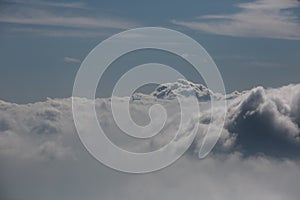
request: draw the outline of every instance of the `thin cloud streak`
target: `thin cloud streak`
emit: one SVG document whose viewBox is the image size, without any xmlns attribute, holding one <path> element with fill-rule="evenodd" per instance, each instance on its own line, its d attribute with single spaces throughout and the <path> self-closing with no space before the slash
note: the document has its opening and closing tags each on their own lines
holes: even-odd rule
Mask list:
<svg viewBox="0 0 300 200">
<path fill-rule="evenodd" d="M 19 33 L 32 34 L 36 36 L 55 37 L 89 38 L 108 36 L 120 30 L 124 30 L 140 26 L 136 21 L 103 14 L 100 16 L 91 12 L 87 13 L 86 11 L 78 11 L 78 9 L 90 9 L 86 3 L 78 2 L 62 2 L 40 1 L 30 0 L 27 2 L 20 0 L 13 0 L 11 1 L 4 1 L 4 2 L 0 9 L 0 24 L 9 24 L 8 28 L 4 26 L 4 31 L 11 33 Z M 65 8 L 73 10 L 71 12 L 64 12 Z M 54 9 L 50 7 L 57 7 Z"/>
<path fill-rule="evenodd" d="M 171 20 L 171 23 L 189 28 L 191 29 L 203 31 L 214 34 L 221 35 L 241 37 L 247 37 L 270 38 L 281 39 L 300 40 L 300 25 L 295 14 L 288 9 L 298 8 L 300 4 L 297 0 L 288 0 L 284 1 L 278 0 L 259 0 L 254 2 L 237 4 L 238 5 L 234 5 L 242 10 L 234 14 L 218 15 L 204 15 L 196 18 L 196 20 L 192 21 Z"/>
<path fill-rule="evenodd" d="M 76 58 L 68 57 L 64 57 L 64 62 L 71 63 L 81 63 L 81 60 Z"/>
<path fill-rule="evenodd" d="M 24 4 L 28 5 L 28 4 L 36 6 L 43 6 L 58 7 L 65 8 L 82 9 L 89 9 L 89 7 L 83 2 L 57 2 L 45 1 L 29 0 L 23 1 L 25 0 L 6 0 L 3 2 L 12 3 L 20 4 Z"/>
<path fill-rule="evenodd" d="M 65 16 L 52 13 L 47 11 L 34 9 L 26 9 L 21 12 L 16 12 L 4 13 L 0 14 L 0 22 L 18 24 L 38 25 L 57 26 L 69 27 L 84 28 L 106 28 L 123 29 L 127 29 L 138 25 L 128 21 L 116 19 L 107 18 L 101 17 L 103 18 L 96 18 L 81 16 Z"/>
<path fill-rule="evenodd" d="M 61 38 L 66 37 L 71 38 L 69 37 L 76 38 L 89 38 L 102 37 L 106 37 L 111 35 L 111 33 L 101 30 L 89 30 L 69 29 L 53 29 L 33 28 L 10 28 L 9 30 L 8 28 L 8 32 L 13 33 L 26 33 L 30 35 L 34 34 L 35 35 L 41 36 L 52 37 Z"/>
</svg>

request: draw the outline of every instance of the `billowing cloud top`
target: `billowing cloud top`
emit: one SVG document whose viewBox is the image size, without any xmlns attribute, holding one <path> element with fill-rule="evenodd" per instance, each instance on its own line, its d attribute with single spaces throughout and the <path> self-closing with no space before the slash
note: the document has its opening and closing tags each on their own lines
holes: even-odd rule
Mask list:
<svg viewBox="0 0 300 200">
<path fill-rule="evenodd" d="M 262 153 L 272 156 L 282 156 L 286 157 L 295 156 L 299 157 L 300 149 L 300 132 L 299 128 L 300 120 L 300 84 L 295 85 L 290 85 L 275 89 L 266 89 L 259 87 L 241 93 L 235 92 L 227 96 L 228 107 L 227 116 L 222 136 L 219 142 L 219 147 L 226 146 L 228 151 L 238 151 L 246 155 L 250 155 Z M 60 158 L 66 155 L 70 155 L 71 146 L 67 143 L 76 133 L 72 119 L 71 102 L 71 98 L 67 99 L 49 99 L 44 102 L 40 102 L 22 105 L 1 101 L 0 108 L 1 154 L 15 154 L 15 156 L 28 157 L 32 156 L 36 159 L 49 159 Z M 179 82 L 163 84 L 157 87 L 153 93 L 149 95 L 141 94 L 134 94 L 131 103 L 131 108 L 133 119 L 139 121 L 140 124 L 147 123 L 148 118 L 147 113 L 149 106 L 158 102 L 167 107 L 172 116 L 166 124 L 160 137 L 155 138 L 149 142 L 150 148 L 156 147 L 165 144 L 175 130 L 179 115 L 177 106 L 167 106 L 176 104 L 176 95 L 182 95 L 187 96 L 195 93 L 199 101 L 199 105 L 202 111 L 199 121 L 200 130 L 194 142 L 193 151 L 198 151 L 198 147 L 201 142 L 210 121 L 209 102 L 211 96 L 221 98 L 221 94 L 215 94 L 203 85 L 196 84 L 182 80 L 177 81 Z M 109 135 L 113 139 L 115 134 L 123 132 L 119 130 L 112 117 L 109 99 L 96 99 L 96 108 L 98 112 L 98 117 Z M 91 103 L 90 100 L 82 99 L 83 103 Z M 186 89 L 186 84 L 193 86 Z M 117 142 L 123 143 L 120 138 Z M 195 91 L 189 91 L 191 87 Z"/>
<path fill-rule="evenodd" d="M 1 194 L 6 198 L 22 199 L 35 199 L 39 196 L 47 194 L 44 199 L 54 199 L 83 198 L 96 199 L 100 197 L 106 199 L 135 198 L 127 192 L 135 189 L 144 190 L 139 186 L 154 187 L 149 178 L 161 182 L 161 186 L 154 189 L 162 194 L 164 199 L 177 199 L 183 192 L 191 192 L 195 195 L 202 195 L 207 199 L 239 199 L 240 195 L 245 195 L 245 199 L 257 198 L 262 199 L 273 199 L 274 191 L 280 199 L 297 199 L 298 195 L 299 180 L 295 174 L 299 173 L 300 137 L 300 84 L 293 84 L 275 89 L 266 89 L 261 86 L 241 93 L 237 92 L 227 95 L 227 116 L 221 137 L 209 158 L 202 160 L 197 159 L 199 148 L 208 126 L 211 121 L 208 96 L 212 95 L 221 98 L 220 94 L 215 94 L 203 85 L 179 80 L 179 82 L 162 84 L 150 95 L 140 94 L 134 94 L 130 105 L 133 119 L 139 124 L 147 124 L 147 110 L 154 103 L 161 103 L 167 108 L 168 114 L 171 114 L 161 134 L 148 141 L 140 142 L 124 136 L 113 120 L 110 107 L 110 99 L 96 99 L 96 107 L 98 118 L 106 133 L 113 142 L 130 151 L 142 152 L 152 150 L 162 146 L 168 142 L 175 130 L 179 117 L 174 95 L 189 95 L 190 91 L 185 91 L 185 84 L 189 84 L 194 88 L 202 112 L 198 121 L 200 129 L 190 149 L 180 161 L 164 171 L 145 176 L 133 181 L 129 175 L 120 175 L 102 166 L 98 169 L 80 142 L 73 123 L 71 105 L 71 98 L 61 99 L 48 99 L 44 102 L 38 102 L 30 104 L 18 104 L 0 101 L 0 145 L 1 173 L 2 180 L 0 186 L 6 192 Z M 225 186 L 219 183 L 225 183 L 227 178 L 233 184 L 243 182 L 248 187 L 259 192 L 263 196 L 257 196 L 258 193 L 248 194 L 245 188 L 237 188 L 233 185 Z M 175 173 L 178 181 L 190 176 L 190 184 L 183 186 L 179 183 L 165 182 L 161 180 L 169 180 Z M 61 187 L 67 190 L 64 185 L 68 185 L 72 193 L 64 192 L 57 188 L 59 192 L 49 193 L 45 189 Z M 117 194 L 112 195 L 104 184 L 102 177 L 107 180 L 106 185 L 119 188 Z M 261 175 L 272 176 L 269 181 L 257 181 Z M 31 187 L 21 181 L 21 177 L 25 177 L 32 181 Z M 230 187 L 236 191 L 236 195 L 224 191 L 225 187 Z M 139 198 L 148 197 L 152 196 L 145 191 L 138 194 Z M 78 193 L 78 187 L 93 193 Z M 207 174 L 218 174 L 222 177 L 207 177 Z M 272 183 L 279 180 L 285 181 L 285 185 Z M 202 189 L 194 190 L 193 184 L 200 185 Z M 119 189 L 125 180 L 127 189 Z M 82 103 L 91 103 L 90 99 L 82 99 Z M 171 192 L 170 198 L 166 196 L 165 190 Z M 64 178 L 67 174 L 73 177 L 69 180 Z M 184 169 L 185 176 L 181 177 L 180 172 Z M 228 173 L 228 177 L 224 179 L 223 175 Z M 215 186 L 217 191 L 210 191 Z M 95 184 L 101 188 L 96 190 Z M 94 177 L 96 173 L 99 180 Z M 39 177 L 43 177 L 44 183 Z M 285 173 L 284 177 L 279 175 Z M 95 195 L 91 197 L 86 194 Z"/>
</svg>

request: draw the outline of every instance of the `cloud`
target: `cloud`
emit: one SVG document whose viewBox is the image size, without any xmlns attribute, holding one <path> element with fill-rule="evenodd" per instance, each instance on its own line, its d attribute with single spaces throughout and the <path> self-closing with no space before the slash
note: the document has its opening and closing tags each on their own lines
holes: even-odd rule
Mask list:
<svg viewBox="0 0 300 200">
<path fill-rule="evenodd" d="M 80 38 L 99 37 L 103 37 L 103 36 L 107 37 L 111 35 L 110 33 L 102 30 L 92 30 L 68 29 L 64 29 L 53 28 L 49 29 L 41 28 L 21 28 L 15 27 L 17 28 L 8 28 L 7 31 L 11 33 L 28 33 L 31 35 L 33 34 L 39 36 L 58 37 L 71 37 Z"/>
<path fill-rule="evenodd" d="M 257 154 L 262 153 L 266 155 L 278 157 L 298 157 L 300 152 L 300 138 L 299 119 L 293 115 L 295 107 L 298 104 L 300 85 L 290 85 L 288 86 L 277 89 L 266 90 L 261 87 L 255 88 L 245 94 L 238 97 L 231 103 L 228 111 L 228 115 L 225 128 L 232 133 L 237 133 L 236 143 L 235 146 L 242 149 L 245 154 Z M 295 91 L 296 93 L 290 92 Z"/>
<path fill-rule="evenodd" d="M 68 57 L 64 57 L 64 62 L 71 63 L 81 63 L 81 60 L 80 60 L 76 58 Z"/>
<path fill-rule="evenodd" d="M 227 95 L 228 103 L 228 109 L 224 129 L 216 150 L 227 152 L 238 152 L 247 155 L 256 155 L 263 154 L 274 157 L 299 157 L 300 149 L 299 108 L 300 90 L 300 84 L 273 89 L 266 89 L 258 87 L 251 90 Z M 61 139 L 66 133 L 70 134 L 75 132 L 74 125 L 72 119 L 71 103 L 70 99 L 50 99 L 45 102 L 39 102 L 32 104 L 21 105 L 4 102 L 0 102 L 0 110 L 1 114 L 0 123 L 0 130 L 5 138 L 3 141 L 18 142 L 25 136 L 43 139 L 38 141 L 38 148 L 33 149 L 39 149 L 45 140 L 51 140 Z M 154 150 L 165 145 L 170 141 L 177 129 L 180 118 L 180 108 L 173 94 L 186 95 L 193 93 L 189 91 L 184 92 L 186 82 L 178 81 L 179 82 L 165 84 L 158 86 L 156 91 L 151 96 L 147 95 L 135 95 L 130 108 L 132 118 L 139 124 L 149 124 L 148 109 L 155 103 L 159 103 L 164 106 L 169 117 L 166 122 L 163 130 L 164 134 L 160 134 L 149 140 L 135 140 L 125 135 L 119 128 L 114 121 L 110 106 L 110 101 L 106 99 L 96 99 L 96 106 L 97 114 L 104 131 L 112 134 L 107 135 L 112 141 L 129 150 L 134 150 L 140 152 Z M 199 119 L 199 132 L 191 148 L 191 152 L 197 153 L 210 122 L 212 127 L 219 119 L 211 120 L 209 105 L 209 98 L 207 98 L 207 92 L 212 93 L 203 85 L 194 84 L 189 82 L 196 91 L 201 109 L 201 115 Z M 66 57 L 65 60 L 72 62 L 79 62 L 78 59 Z M 78 99 L 84 104 L 93 102 L 90 100 Z M 184 138 L 184 133 L 178 136 L 178 145 L 180 145 L 180 140 Z M 158 93 L 171 94 L 167 97 L 157 96 Z M 166 92 L 167 88 L 174 88 L 173 93 Z M 10 142 L 4 142 L 6 147 L 13 146 L 8 144 Z M 35 146 L 31 143 L 27 147 Z M 194 126 L 193 123 L 185 126 Z M 215 96 L 220 96 L 217 94 L 211 94 Z M 184 127 L 188 130 L 191 127 Z M 88 123 L 86 128 L 90 127 Z"/>
<path fill-rule="evenodd" d="M 224 128 L 218 146 L 215 148 L 216 152 L 239 152 L 246 156 L 250 156 L 262 154 L 273 157 L 299 157 L 300 153 L 300 137 L 299 104 L 300 84 L 290 85 L 274 89 L 266 89 L 262 87 L 258 87 L 248 91 L 236 92 L 227 95 L 228 108 Z M 194 88 L 194 92 L 191 91 L 185 87 L 186 83 L 179 80 L 178 82 L 159 85 L 152 95 L 160 99 L 174 99 L 175 95 L 192 95 L 195 91 L 197 97 L 200 102 L 201 113 L 200 120 L 200 130 L 190 151 L 197 155 L 201 146 L 203 137 L 209 126 L 214 126 L 220 119 L 216 118 L 211 121 L 210 109 L 207 109 L 206 101 L 209 101 L 208 95 L 216 96 L 214 98 L 221 98 L 221 95 L 212 92 L 200 84 L 187 83 Z"/>
<path fill-rule="evenodd" d="M 278 0 L 257 0 L 257 1 L 245 3 L 235 4 L 239 11 L 233 14 L 215 15 L 206 15 L 197 17 L 197 20 L 191 21 L 171 20 L 173 24 L 184 26 L 195 30 L 199 30 L 214 34 L 231 36 L 244 37 L 274 38 L 279 39 L 283 39 L 300 40 L 300 25 L 296 16 L 291 9 L 299 8 L 300 4 L 298 0 L 288 0 L 284 1 Z"/>
<path fill-rule="evenodd" d="M 71 37 L 80 38 L 99 37 L 106 36 L 106 37 L 111 35 L 110 33 L 102 30 L 89 30 L 69 29 L 60 29 L 54 28 L 50 29 L 40 28 L 10 28 L 6 30 L 11 33 L 29 33 L 30 35 L 34 34 L 35 35 L 41 36 L 56 37 Z"/>
<path fill-rule="evenodd" d="M 16 8 L 8 8 L 3 10 L 0 15 L 0 22 L 16 24 L 34 25 L 55 26 L 69 27 L 82 28 L 104 28 L 125 29 L 132 28 L 138 25 L 137 24 L 121 19 L 114 19 L 110 17 L 90 17 L 78 15 L 65 15 L 61 13 L 54 13 L 47 10 L 30 8 L 24 7 L 14 9 Z"/>
<path fill-rule="evenodd" d="M 258 67 L 265 67 L 269 68 L 276 67 L 280 67 L 281 65 L 280 63 L 274 62 L 257 61 L 256 61 L 250 62 L 251 65 Z"/>
<path fill-rule="evenodd" d="M 285 199 L 296 200 L 299 193 L 296 188 L 299 184 L 297 171 L 299 167 L 296 163 L 285 160 L 281 161 L 271 160 L 265 157 L 255 157 L 247 159 L 243 159 L 239 154 L 230 154 L 224 159 L 217 157 L 212 157 L 199 161 L 189 159 L 185 157 L 170 167 L 157 173 L 149 174 L 149 176 L 139 177 L 134 177 L 128 181 L 127 187 L 122 190 L 117 191 L 122 195 L 128 197 L 127 199 L 168 199 L 172 200 L 187 199 L 192 199 L 196 197 L 200 199 L 213 199 L 237 200 L 242 198 L 244 200 L 257 199 L 262 200 Z M 124 190 L 130 191 L 135 190 L 142 191 L 137 194 L 126 193 Z M 148 188 L 151 188 L 150 192 Z"/>
<path fill-rule="evenodd" d="M 21 1 L 13 1 L 13 3 L 3 3 L 0 9 L 0 23 L 8 23 L 12 25 L 3 29 L 12 32 L 32 33 L 36 35 L 55 37 L 94 37 L 111 35 L 112 30 L 119 30 L 133 28 L 139 26 L 137 22 L 102 14 L 101 16 L 88 12 L 73 8 L 77 8 L 84 9 L 88 7 L 84 4 L 79 2 L 73 2 L 67 3 L 61 2 L 35 1 L 31 1 L 28 3 Z M 61 9 L 53 9 L 52 6 L 72 9 L 72 12 L 66 12 Z"/>
<path fill-rule="evenodd" d="M 58 2 L 48 1 L 26 0 L 4 0 L 4 2 L 10 3 L 27 4 L 27 5 L 29 4 L 35 6 L 45 6 L 58 7 L 65 8 L 82 9 L 88 9 L 88 6 L 83 2 Z"/>
<path fill-rule="evenodd" d="M 1 196 L 6 199 L 27 200 L 41 197 L 45 200 L 57 199 L 58 200 L 75 200 L 84 199 L 95 200 L 100 198 L 109 200 L 118 199 L 128 200 L 135 199 L 141 199 L 150 200 L 155 199 L 174 200 L 199 198 L 212 200 L 216 199 L 233 200 L 250 200 L 254 199 L 263 200 L 280 200 L 285 199 L 294 200 L 298 200 L 299 196 L 299 172 L 300 168 L 298 162 L 287 160 L 273 160 L 262 156 L 245 159 L 238 154 L 231 154 L 223 158 L 215 157 L 210 157 L 204 160 L 199 161 L 188 157 L 184 157 L 171 166 L 158 172 L 142 175 L 138 175 L 122 174 L 103 166 L 95 161 L 87 155 L 83 155 L 79 161 L 71 161 L 61 160 L 44 165 L 40 163 L 15 163 L 8 161 L 2 164 L 1 172 L 1 189 L 3 189 Z"/>
<path fill-rule="evenodd" d="M 18 104 L 0 101 L 0 173 L 1 179 L 0 183 L 1 197 L 5 199 L 35 199 L 39 197 L 45 199 L 125 199 L 168 199 L 173 200 L 198 197 L 205 199 L 228 199 L 232 200 L 245 199 L 286 199 L 297 200 L 299 196 L 299 174 L 300 166 L 299 159 L 300 89 L 300 84 L 296 84 L 273 89 L 258 87 L 251 90 L 228 95 L 228 114 L 223 132 L 214 152 L 204 159 L 198 160 L 197 153 L 210 119 L 210 112 L 205 99 L 200 98 L 199 106 L 203 107 L 199 121 L 200 130 L 188 152 L 173 165 L 157 172 L 138 176 L 120 173 L 103 166 L 94 160 L 88 153 L 80 142 L 73 123 L 70 98 L 62 99 L 49 99 L 45 101 L 28 104 Z M 167 143 L 176 130 L 180 116 L 174 107 L 172 99 L 157 99 L 153 96 L 138 94 L 131 103 L 132 118 L 139 124 L 148 124 L 148 108 L 155 103 L 162 103 L 170 116 L 164 128 L 164 133 L 150 141 L 139 141 L 127 136 L 117 127 L 112 118 L 109 99 L 97 99 L 95 103 L 98 119 L 108 137 L 117 145 L 131 151 L 141 152 L 160 147 Z M 180 81 L 172 85 L 176 87 L 174 92 L 186 95 L 180 87 Z M 81 99 L 83 105 L 92 101 L 85 99 Z M 180 141 L 176 143 L 180 149 Z M 185 137 L 178 137 L 179 141 Z M 171 83 L 165 85 L 172 87 Z"/>
<path fill-rule="evenodd" d="M 69 146 L 65 145 L 66 135 L 74 131 L 73 126 L 70 122 L 71 118 L 69 112 L 65 112 L 67 106 L 62 99 L 59 104 L 55 104 L 55 101 L 49 101 L 46 103 L 36 103 L 32 105 L 18 105 L 0 101 L 0 131 L 1 129 L 0 142 L 1 156 L 7 156 L 21 159 L 38 160 L 44 161 L 55 159 L 61 159 L 65 157 L 72 157 L 72 153 Z M 26 118 L 26 120 L 21 120 Z"/>
</svg>

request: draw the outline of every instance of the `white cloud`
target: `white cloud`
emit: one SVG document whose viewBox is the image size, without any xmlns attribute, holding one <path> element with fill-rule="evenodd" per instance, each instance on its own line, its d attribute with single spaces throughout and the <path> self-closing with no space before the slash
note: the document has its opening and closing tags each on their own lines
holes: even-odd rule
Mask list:
<svg viewBox="0 0 300 200">
<path fill-rule="evenodd" d="M 81 63 L 81 60 L 76 58 L 68 57 L 64 57 L 64 61 L 70 63 Z"/>
<path fill-rule="evenodd" d="M 55 37 L 94 37 L 111 35 L 112 29 L 116 30 L 121 29 L 127 29 L 137 27 L 138 23 L 134 21 L 103 14 L 101 15 L 93 13 L 95 10 L 84 14 L 80 10 L 72 8 L 80 8 L 84 9 L 88 7 L 83 3 L 77 2 L 64 3 L 66 2 L 31 1 L 28 3 L 21 1 L 11 3 L 3 3 L 0 9 L 0 23 L 7 23 L 14 25 L 3 29 L 12 32 L 32 33 L 36 35 Z M 72 12 L 66 12 L 61 9 L 52 9 L 53 6 L 58 7 L 68 8 L 72 9 Z M 22 27 L 18 26 L 22 24 Z"/>
<path fill-rule="evenodd" d="M 7 156 L 20 159 L 33 160 L 43 160 L 62 159 L 66 157 L 73 157 L 69 146 L 64 143 L 68 140 L 67 134 L 70 134 L 74 131 L 73 126 L 70 122 L 71 118 L 66 110 L 70 106 L 65 104 L 64 100 L 62 100 L 57 104 L 53 101 L 49 101 L 46 103 L 39 103 L 24 105 L 13 104 L 0 101 L 0 142 L 1 156 Z"/>
<path fill-rule="evenodd" d="M 198 160 L 196 154 L 203 137 L 202 130 L 204 133 L 210 118 L 209 110 L 204 109 L 200 118 L 200 131 L 188 153 L 171 166 L 158 172 L 138 176 L 120 173 L 103 166 L 97 162 L 89 155 L 80 142 L 74 127 L 71 108 L 71 99 L 50 99 L 46 101 L 22 105 L 0 101 L 0 174 L 1 178 L 0 187 L 5 193 L 0 194 L 6 199 L 34 199 L 38 196 L 46 200 L 55 199 L 128 199 L 165 199 L 170 200 L 199 198 L 208 199 L 228 199 L 233 200 L 246 199 L 261 199 L 268 200 L 285 199 L 298 200 L 300 179 L 299 175 L 300 167 L 299 159 L 300 93 L 300 84 L 273 89 L 265 89 L 260 87 L 234 95 L 228 103 L 228 117 L 220 140 L 213 154 L 202 160 Z M 154 103 L 162 102 L 167 110 L 172 109 L 173 113 L 167 122 L 164 134 L 148 142 L 132 141 L 127 139 L 113 122 L 108 99 L 97 99 L 95 103 L 98 117 L 104 130 L 109 138 L 120 147 L 133 151 L 143 151 L 162 146 L 169 140 L 175 131 L 178 118 L 173 105 L 169 106 L 171 99 L 165 100 L 141 95 L 132 102 L 132 118 L 139 121 L 146 116 L 146 123 L 148 107 Z M 267 148 L 261 148 L 260 135 L 265 139 L 262 144 Z M 279 149 L 277 153 L 272 155 L 271 149 Z M 182 92 L 182 88 L 176 87 L 175 91 Z M 91 101 L 82 99 L 83 103 L 91 103 Z M 247 136 L 248 142 L 244 140 L 243 136 Z M 206 105 L 204 100 L 200 106 Z M 290 157 L 293 153 L 298 155 Z M 277 157 L 281 153 L 283 157 Z M 173 85 L 179 86 L 179 83 Z"/>
<path fill-rule="evenodd" d="M 72 27 L 79 28 L 107 28 L 122 29 L 126 29 L 131 28 L 137 26 L 135 23 L 121 19 L 114 19 L 110 17 L 89 17 L 78 15 L 65 15 L 61 13 L 54 13 L 46 10 L 29 8 L 23 7 L 15 9 L 8 8 L 3 10 L 0 15 L 0 22 L 10 23 L 17 24 L 38 25 L 55 26 Z"/>
<path fill-rule="evenodd" d="M 264 89 L 260 87 L 247 91 L 228 95 L 228 112 L 222 136 L 217 147 L 220 151 L 239 151 L 255 155 L 262 153 L 273 157 L 273 149 L 280 151 L 275 156 L 288 156 L 291 150 L 296 149 L 300 150 L 299 105 L 300 84 L 296 85 L 291 85 L 276 89 Z M 1 114 L 0 123 L 0 131 L 5 139 L 2 140 L 5 148 L 13 146 L 13 143 L 22 141 L 23 137 L 36 137 L 42 139 L 37 141 L 38 148 L 35 148 L 31 141 L 28 147 L 32 146 L 33 149 L 45 149 L 40 146 L 48 139 L 56 141 L 65 135 L 75 132 L 74 125 L 72 119 L 71 103 L 70 99 L 62 99 L 50 100 L 43 102 L 38 102 L 33 104 L 21 105 L 4 102 L 0 102 L 0 110 Z M 184 92 L 185 86 L 180 79 L 180 82 L 164 84 L 158 87 L 156 92 L 151 94 L 157 96 L 159 92 L 169 96 L 167 97 L 158 96 L 158 102 L 154 96 L 142 95 L 135 96 L 131 105 L 132 117 L 140 124 L 148 124 L 148 108 L 155 103 L 160 103 L 165 107 L 169 117 L 163 129 L 164 133 L 157 136 L 150 140 L 134 140 L 130 141 L 131 138 L 126 137 L 114 122 L 111 111 L 110 102 L 106 99 L 97 99 L 96 104 L 97 115 L 101 122 L 104 132 L 113 133 L 108 135 L 111 139 L 119 145 L 130 150 L 142 151 L 153 150 L 167 144 L 174 135 L 180 118 L 180 109 L 177 101 L 173 101 L 175 93 L 179 95 L 187 95 L 193 93 L 189 91 Z M 202 85 L 191 85 L 197 92 L 200 106 L 202 111 L 199 120 L 200 130 L 191 149 L 192 152 L 198 152 L 204 135 L 208 127 L 210 119 L 210 113 L 207 95 L 208 90 Z M 82 103 L 92 103 L 92 101 L 82 99 Z M 67 60 L 73 62 L 78 60 L 74 58 L 67 58 Z M 167 91 L 168 88 L 174 88 L 173 94 Z M 270 138 L 274 143 L 266 145 Z M 211 123 L 218 122 L 217 118 Z M 178 140 L 184 136 L 178 136 Z M 282 144 L 280 148 L 276 145 Z M 255 141 L 259 139 L 261 143 Z M 86 127 L 90 127 L 88 123 Z"/>
<path fill-rule="evenodd" d="M 296 15 L 289 9 L 299 8 L 300 4 L 298 0 L 258 0 L 253 2 L 243 3 L 235 5 L 240 9 L 237 13 L 232 14 L 216 15 L 206 15 L 198 17 L 197 20 L 191 21 L 172 20 L 171 23 L 187 27 L 192 29 L 199 30 L 214 34 L 223 35 L 243 37 L 255 37 L 270 38 L 300 40 L 300 25 Z"/>
</svg>

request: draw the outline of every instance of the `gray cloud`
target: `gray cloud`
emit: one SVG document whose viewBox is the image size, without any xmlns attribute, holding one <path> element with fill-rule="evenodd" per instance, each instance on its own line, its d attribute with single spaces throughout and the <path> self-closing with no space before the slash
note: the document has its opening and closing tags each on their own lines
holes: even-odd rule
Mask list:
<svg viewBox="0 0 300 200">
<path fill-rule="evenodd" d="M 55 107 L 55 101 L 51 101 L 35 103 L 36 104 L 20 105 L 4 102 L 0 102 L 0 127 L 1 133 L 0 137 L 1 143 L 0 147 L 2 156 L 7 156 L 22 159 L 45 160 L 58 158 L 59 159 L 63 157 L 63 155 L 69 156 L 72 154 L 69 145 L 64 144 L 68 138 L 67 134 L 71 134 L 74 130 L 71 121 L 71 117 L 64 107 L 70 105 L 64 105 L 64 100 L 60 100 L 59 107 Z"/>
<path fill-rule="evenodd" d="M 228 117 L 226 127 L 228 131 L 238 133 L 236 142 L 236 146 L 242 148 L 247 153 L 253 154 L 254 153 L 262 153 L 273 156 L 295 156 L 299 157 L 300 153 L 300 139 L 299 118 L 295 117 L 295 106 L 297 107 L 299 95 L 298 91 L 300 90 L 299 85 L 292 85 L 274 90 L 266 90 L 261 87 L 256 88 L 239 97 L 235 100 L 233 102 L 229 108 Z M 291 91 L 297 92 L 295 93 L 289 91 Z"/>
</svg>

